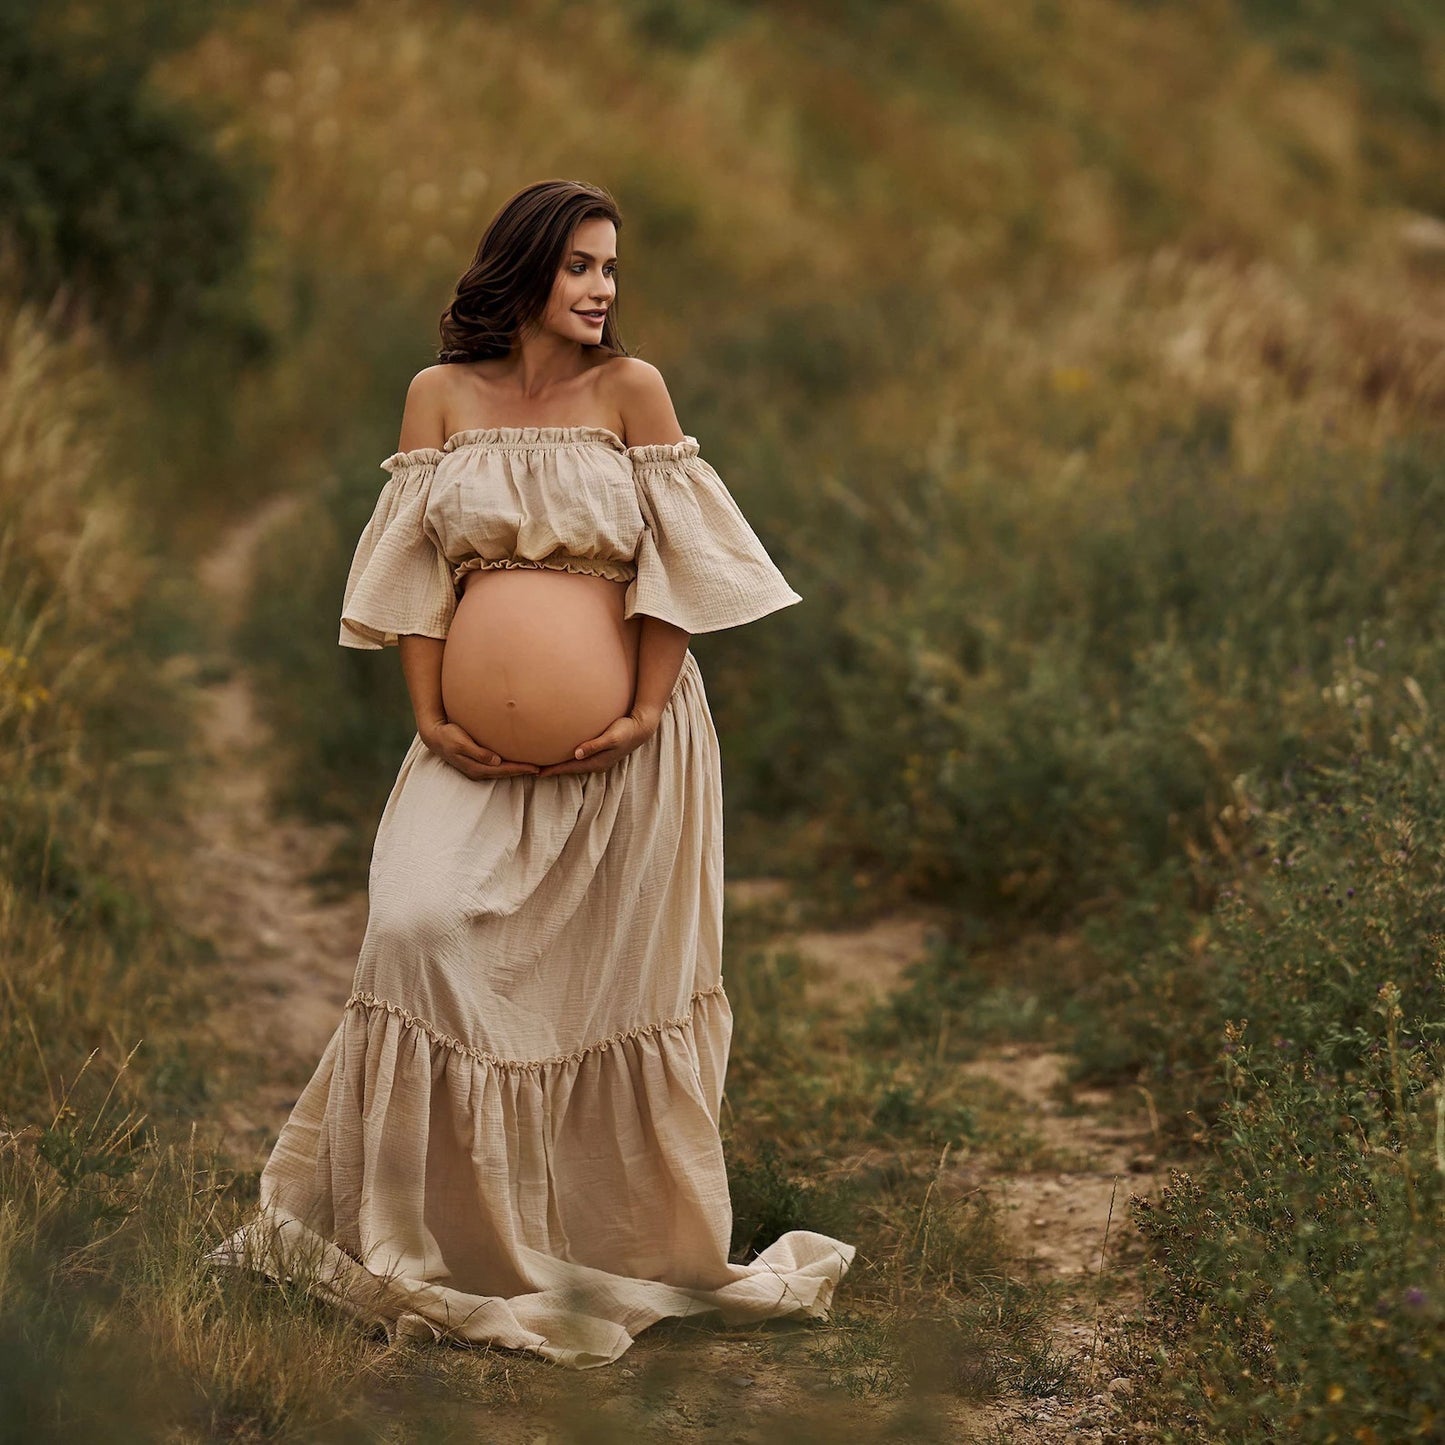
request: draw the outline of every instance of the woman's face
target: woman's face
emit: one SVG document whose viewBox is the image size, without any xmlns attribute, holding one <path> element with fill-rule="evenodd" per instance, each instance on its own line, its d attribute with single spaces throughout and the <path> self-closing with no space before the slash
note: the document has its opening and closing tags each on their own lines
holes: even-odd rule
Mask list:
<svg viewBox="0 0 1445 1445">
<path fill-rule="evenodd" d="M 585 345 L 598 344 L 603 334 L 603 317 L 614 301 L 616 290 L 616 227 L 606 218 L 592 218 L 578 224 L 569 241 L 568 251 L 564 255 L 542 323 L 543 328 Z"/>
</svg>

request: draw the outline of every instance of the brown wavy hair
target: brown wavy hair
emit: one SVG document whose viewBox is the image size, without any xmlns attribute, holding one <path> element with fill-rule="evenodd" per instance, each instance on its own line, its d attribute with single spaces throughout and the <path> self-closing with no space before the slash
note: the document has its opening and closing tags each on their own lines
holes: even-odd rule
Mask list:
<svg viewBox="0 0 1445 1445">
<path fill-rule="evenodd" d="M 484 232 L 472 263 L 457 284 L 454 297 L 441 316 L 438 363 L 471 361 L 507 355 L 521 329 L 544 313 L 572 234 L 579 222 L 596 217 L 609 219 L 620 232 L 622 219 L 613 196 L 602 187 L 560 178 L 531 183 L 513 195 L 499 210 Z M 618 355 L 629 355 L 618 336 L 616 297 L 608 307 L 600 339 L 594 345 Z"/>
</svg>

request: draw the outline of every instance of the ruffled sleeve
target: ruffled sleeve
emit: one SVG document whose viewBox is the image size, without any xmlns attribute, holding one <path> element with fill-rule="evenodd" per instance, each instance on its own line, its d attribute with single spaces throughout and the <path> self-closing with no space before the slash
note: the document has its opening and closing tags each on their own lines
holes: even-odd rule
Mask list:
<svg viewBox="0 0 1445 1445">
<path fill-rule="evenodd" d="M 624 600 L 624 616 L 655 615 L 695 635 L 745 624 L 802 600 L 779 571 L 715 470 L 700 455 L 697 439 L 688 437 L 679 442 L 627 448 L 645 527 L 637 553 L 635 578 L 629 583 Z"/>
<path fill-rule="evenodd" d="M 339 641 L 341 646 L 374 650 L 397 643 L 400 635 L 413 634 L 446 638 L 457 602 L 449 564 L 424 521 L 434 470 L 444 453 L 431 447 L 391 455 L 380 467 L 389 474 L 356 547 L 345 586 Z"/>
</svg>

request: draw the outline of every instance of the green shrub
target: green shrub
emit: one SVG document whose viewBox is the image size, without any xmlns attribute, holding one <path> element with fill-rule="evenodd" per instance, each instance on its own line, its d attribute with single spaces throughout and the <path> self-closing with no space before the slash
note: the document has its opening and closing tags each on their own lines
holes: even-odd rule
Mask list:
<svg viewBox="0 0 1445 1445">
<path fill-rule="evenodd" d="M 1445 742 L 1431 692 L 1409 678 L 1402 690 L 1414 703 L 1377 750 L 1297 770 L 1288 800 L 1247 819 L 1236 874 L 1222 888 L 1191 966 L 1197 981 L 1187 998 L 1153 1002 L 1161 1030 L 1175 1029 L 1181 1050 L 1199 1073 L 1208 1059 L 1214 1081 L 1192 1118 L 1211 1161 L 1186 1173 L 1175 1171 L 1157 1200 L 1137 1207 L 1153 1264 L 1151 1287 L 1170 1364 L 1159 1369 L 1152 1396 L 1164 1439 L 1226 1438 L 1239 1441 L 1436 1438 L 1445 1408 L 1437 1357 L 1445 1341 L 1445 1154 L 1442 1139 L 1445 1015 L 1439 1003 L 1445 976 Z M 1396 679 L 1376 674 L 1374 689 L 1351 694 L 1361 720 Z M 1143 974 L 1156 979 L 1180 970 L 1178 955 Z"/>
<path fill-rule="evenodd" d="M 48 301 L 59 287 L 80 298 L 119 340 L 149 345 L 202 327 L 213 342 L 232 340 L 254 355 L 263 336 L 240 287 L 248 253 L 251 201 L 259 176 L 247 172 L 238 156 L 222 163 L 192 113 L 166 103 L 146 85 L 146 68 L 159 41 L 178 44 L 192 34 L 179 5 L 148 4 L 150 25 L 107 25 L 95 14 L 77 32 L 60 17 L 27 0 L 0 13 L 0 130 L 7 142 L 0 154 L 0 223 L 18 243 L 26 265 L 28 295 Z"/>
</svg>

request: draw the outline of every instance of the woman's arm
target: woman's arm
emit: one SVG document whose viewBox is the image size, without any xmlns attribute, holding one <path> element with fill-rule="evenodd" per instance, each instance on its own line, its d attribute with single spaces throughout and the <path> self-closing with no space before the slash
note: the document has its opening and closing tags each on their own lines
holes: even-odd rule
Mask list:
<svg viewBox="0 0 1445 1445">
<path fill-rule="evenodd" d="M 445 639 L 416 634 L 401 634 L 397 638 L 401 665 L 419 736 L 429 750 L 473 780 L 537 773 L 536 764 L 503 762 L 496 753 L 479 745 L 461 726 L 448 720 L 443 703 L 441 681 Z M 398 449 L 403 451 L 442 446 L 445 440 L 444 391 L 448 368 L 436 365 L 419 372 L 408 387 Z"/>
<path fill-rule="evenodd" d="M 644 615 L 640 634 L 638 676 L 632 715 L 644 728 L 649 737 L 655 732 L 678 679 L 690 639 L 690 633 L 661 619 Z"/>
<path fill-rule="evenodd" d="M 430 747 L 430 735 L 447 720 L 442 703 L 441 668 L 445 640 L 421 635 L 402 635 L 397 638 L 400 660 L 413 709 L 417 731 Z M 440 367 L 428 367 L 417 373 L 409 384 L 404 406 L 398 450 L 407 451 L 441 447 L 444 440 L 442 373 Z"/>
<path fill-rule="evenodd" d="M 627 358 L 617 363 L 616 400 L 625 428 L 628 446 L 679 442 L 685 438 L 661 371 L 641 358 Z M 680 673 L 691 634 L 659 618 L 643 615 L 640 645 L 638 685 L 632 715 L 641 722 L 650 736 L 656 729 Z"/>
<path fill-rule="evenodd" d="M 430 732 L 447 721 L 442 701 L 441 676 L 445 640 L 419 635 L 401 635 L 398 639 L 399 654 L 405 681 L 411 700 L 417 731 L 426 743 Z"/>
</svg>

